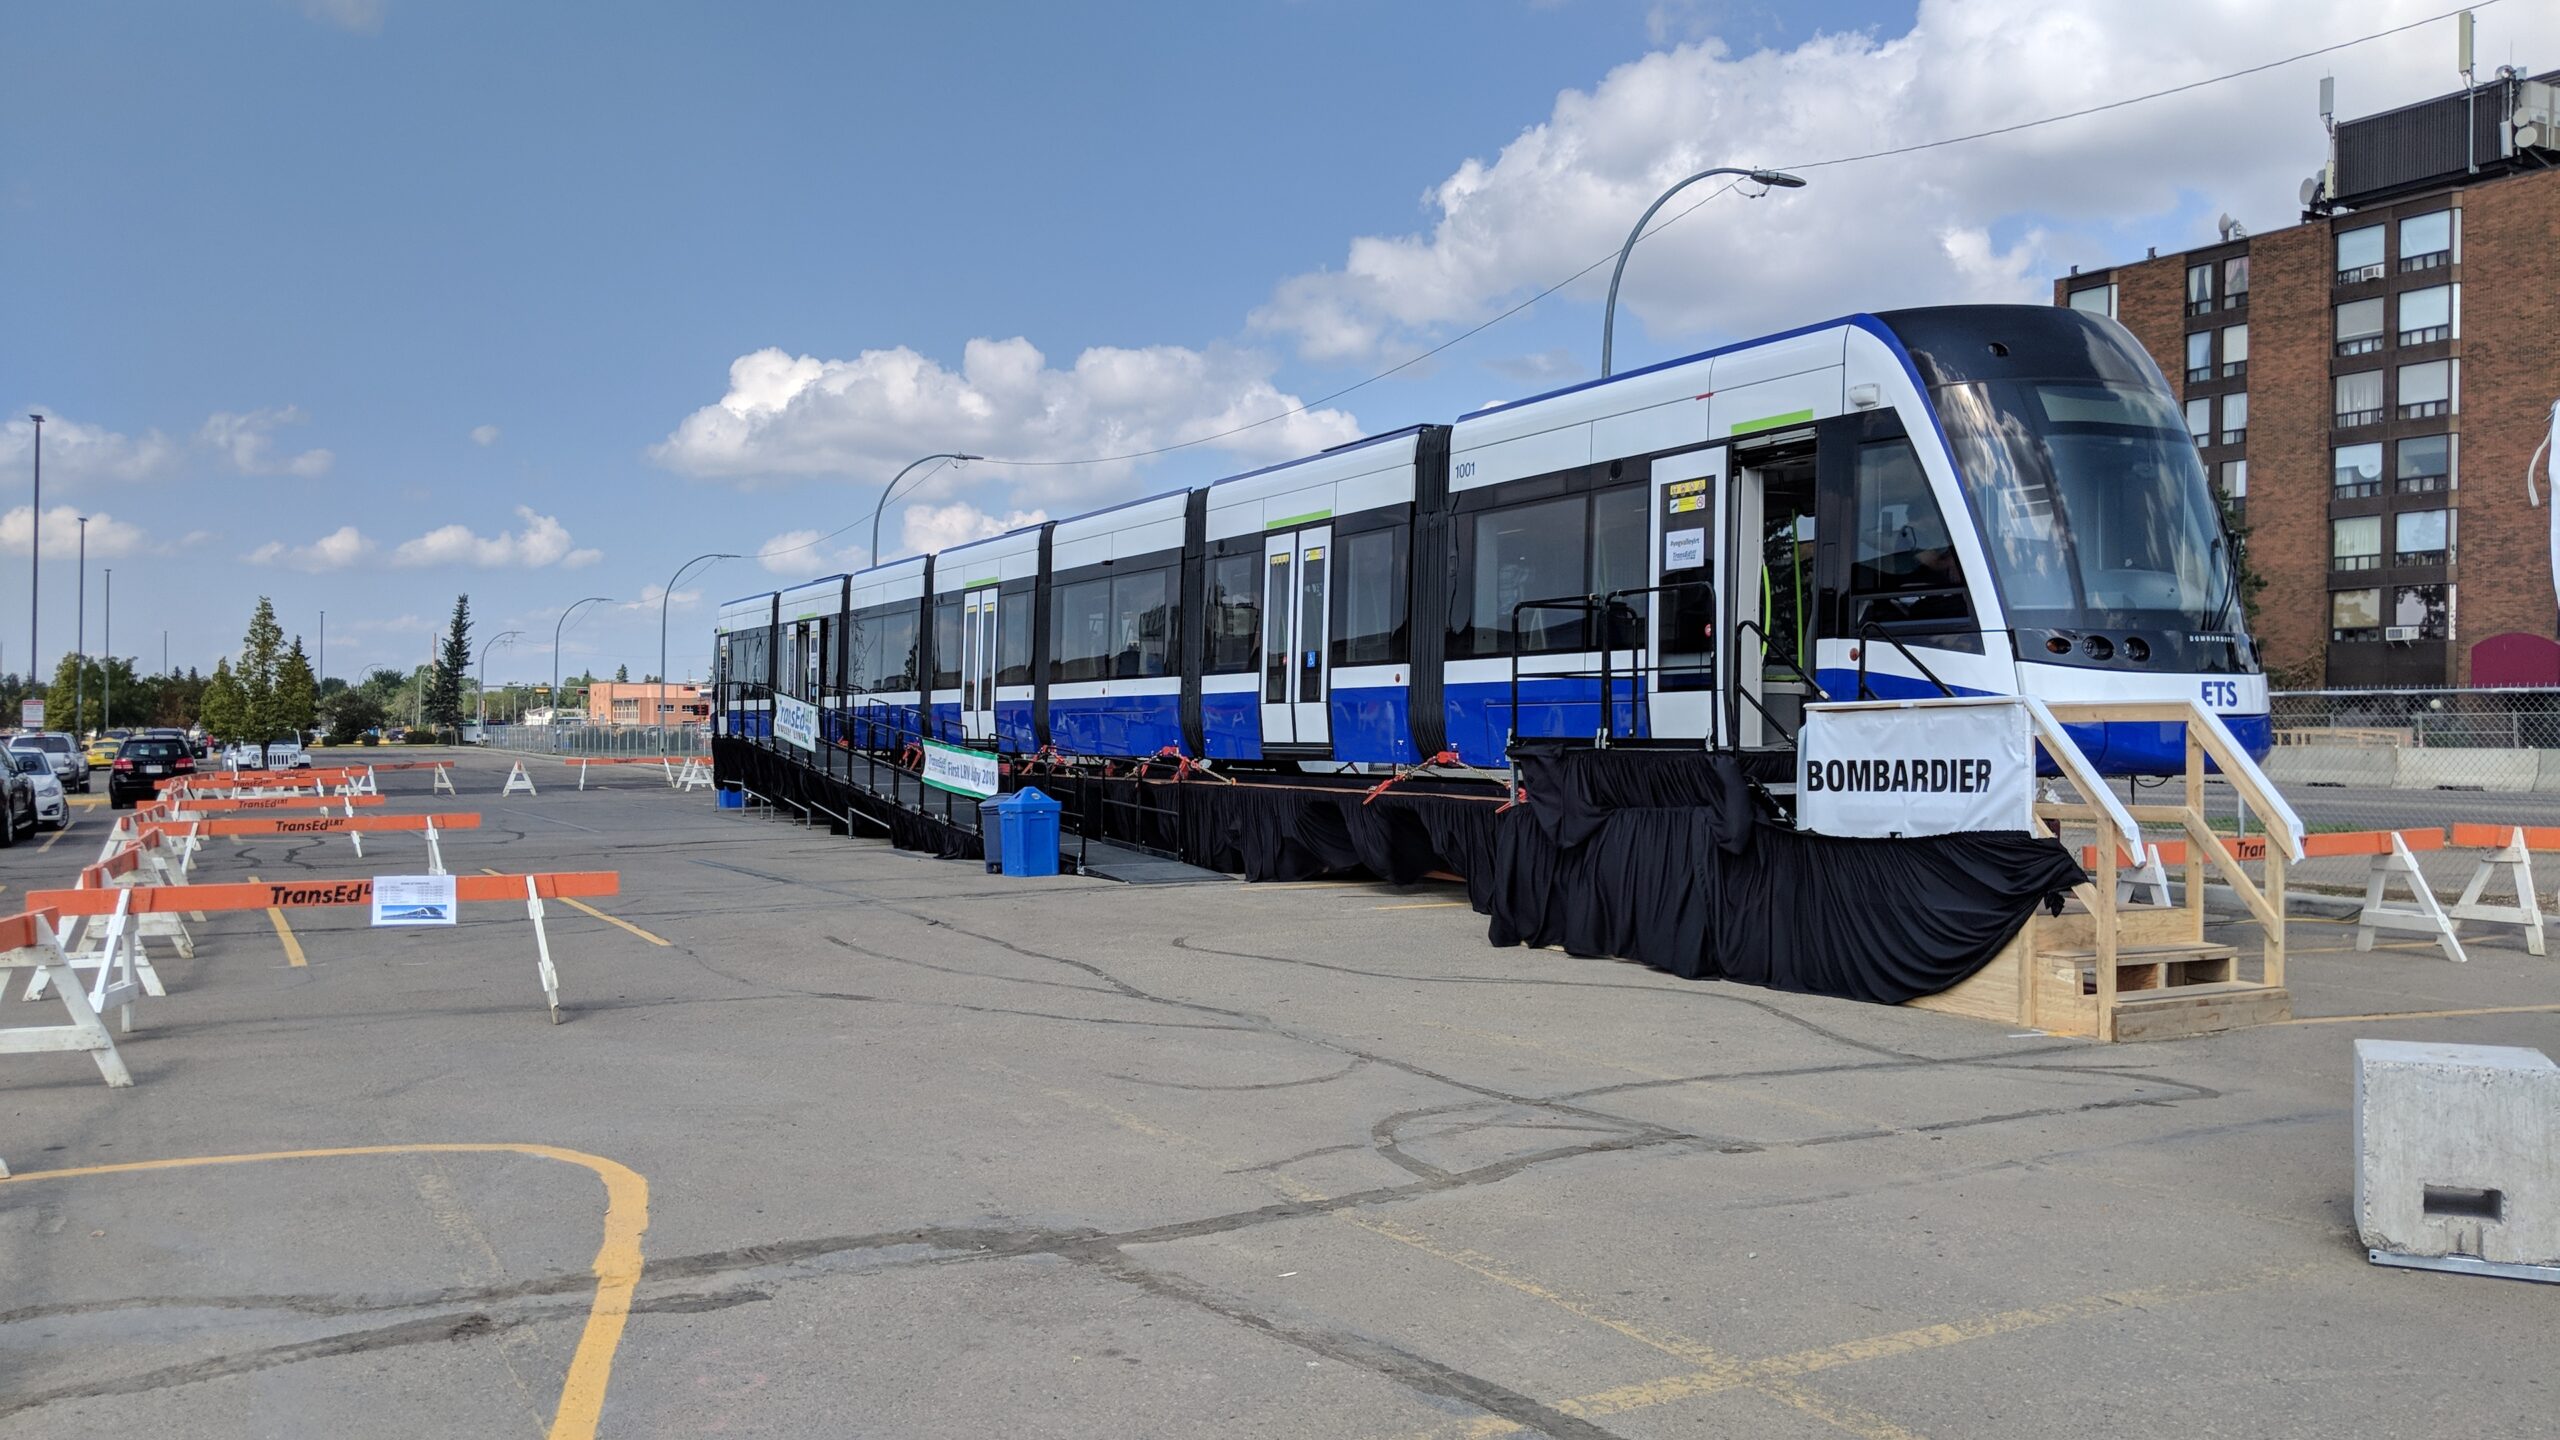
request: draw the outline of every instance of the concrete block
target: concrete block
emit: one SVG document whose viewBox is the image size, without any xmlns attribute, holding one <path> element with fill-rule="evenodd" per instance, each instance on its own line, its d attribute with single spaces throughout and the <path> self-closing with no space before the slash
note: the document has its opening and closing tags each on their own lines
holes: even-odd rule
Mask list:
<svg viewBox="0 0 2560 1440">
<path fill-rule="evenodd" d="M 2536 793 L 2560 793 L 2560 749 L 2543 749 L 2535 752 L 2537 759 L 2537 772 L 2533 788 Z"/>
<path fill-rule="evenodd" d="M 2464 1257 L 2503 1266 L 2560 1267 L 2560 1066 L 2538 1051 L 2518 1048 L 2359 1039 L 2356 1043 L 2356 1215 L 2359 1234 L 2371 1251 L 2428 1259 Z"/>
<path fill-rule="evenodd" d="M 2332 785 L 2365 788 L 2387 788 L 2395 785 L 2397 751 L 2387 746 L 2293 745 L 2273 748 L 2261 766 L 2278 785 Z"/>
<path fill-rule="evenodd" d="M 2538 768 L 2536 751 L 2521 749 L 2485 748 L 2429 748 L 2400 750 L 2397 785 L 2401 788 L 2423 789 L 2447 786 L 2479 789 L 2492 792 L 2529 792 L 2534 788 Z"/>
</svg>

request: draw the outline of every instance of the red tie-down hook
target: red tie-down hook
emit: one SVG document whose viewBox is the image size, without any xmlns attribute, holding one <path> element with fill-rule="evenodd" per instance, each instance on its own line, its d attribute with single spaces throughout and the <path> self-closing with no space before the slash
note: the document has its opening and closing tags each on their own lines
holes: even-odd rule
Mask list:
<svg viewBox="0 0 2560 1440">
<path fill-rule="evenodd" d="M 1370 803 L 1401 781 L 1430 773 L 1440 766 L 1457 764 L 1461 760 L 1457 751 L 1444 749 L 1419 765 L 1399 770 L 1370 788 L 1364 796 L 1363 805 Z"/>
</svg>

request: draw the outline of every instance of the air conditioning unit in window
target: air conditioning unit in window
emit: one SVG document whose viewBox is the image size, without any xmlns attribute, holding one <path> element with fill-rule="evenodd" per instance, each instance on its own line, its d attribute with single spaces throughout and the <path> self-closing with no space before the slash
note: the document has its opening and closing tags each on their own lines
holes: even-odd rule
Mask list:
<svg viewBox="0 0 2560 1440">
<path fill-rule="evenodd" d="M 2420 638 L 2420 626 L 2391 626 L 2384 629 L 2384 638 L 2390 642 L 2414 642 Z"/>
</svg>

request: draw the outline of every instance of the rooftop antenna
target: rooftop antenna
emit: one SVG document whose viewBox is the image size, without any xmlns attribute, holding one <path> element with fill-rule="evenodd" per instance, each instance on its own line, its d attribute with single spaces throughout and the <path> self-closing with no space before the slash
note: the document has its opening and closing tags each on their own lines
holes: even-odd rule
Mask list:
<svg viewBox="0 0 2560 1440">
<path fill-rule="evenodd" d="M 2475 79 L 2475 13 L 2467 9 L 2457 14 L 2457 67 L 2463 78 L 2466 90 L 2466 149 L 2468 174 L 2478 175 L 2476 119 L 2477 89 Z"/>
<path fill-rule="evenodd" d="M 2227 242 L 2248 238 L 2249 232 L 2243 224 L 2225 211 L 2217 217 L 2217 227 L 2222 239 Z"/>
<path fill-rule="evenodd" d="M 2319 88 L 2319 107 L 2327 142 L 2324 164 L 2319 174 L 2305 181 L 2302 187 L 2302 203 L 2307 214 L 2325 208 L 2325 197 L 2336 194 L 2336 168 L 2337 158 L 2335 111 L 2336 84 L 2334 75 L 2323 75 Z"/>
</svg>

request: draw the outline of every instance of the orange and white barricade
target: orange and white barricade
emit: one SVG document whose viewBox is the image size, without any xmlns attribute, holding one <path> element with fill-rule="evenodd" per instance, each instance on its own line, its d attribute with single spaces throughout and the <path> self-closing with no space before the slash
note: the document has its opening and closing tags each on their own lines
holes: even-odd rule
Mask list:
<svg viewBox="0 0 2560 1440">
<path fill-rule="evenodd" d="M 0 971 L 32 969 L 31 996 L 49 985 L 68 1015 L 68 1024 L 0 1026 L 0 1054 L 89 1053 L 109 1087 L 127 1087 L 134 1083 L 100 1014 L 70 967 L 49 914 L 34 912 L 0 918 Z M 107 987 L 107 994 L 116 1002 L 124 1030 L 132 1030 L 133 986 L 129 975 L 124 983 Z M 0 975 L 0 990 L 5 990 L 5 975 Z"/>
<path fill-rule="evenodd" d="M 2453 826 L 2452 843 L 2456 848 L 2492 851 L 2481 859 L 2461 895 L 2447 912 L 2455 922 L 2474 921 L 2517 926 L 2524 931 L 2527 952 L 2537 957 L 2547 954 L 2544 914 L 2531 867 L 2531 853 L 2560 851 L 2560 827 L 2459 823 Z M 2508 905 L 2483 899 L 2489 887 L 2503 878 L 2512 890 L 2515 901 Z"/>
<path fill-rule="evenodd" d="M 376 881 L 369 876 L 349 879 L 143 887 L 117 892 L 112 900 L 101 890 L 36 891 L 27 898 L 31 908 L 78 914 L 174 915 L 186 911 L 227 911 L 371 905 Z M 451 876 L 456 903 L 523 902 L 535 933 L 538 976 L 553 1024 L 559 1022 L 561 998 L 559 977 L 547 939 L 545 900 L 614 894 L 620 889 L 617 871 Z M 125 990 L 107 987 L 109 996 L 126 995 Z M 100 992 L 94 987 L 90 993 L 93 1003 Z"/>
<path fill-rule="evenodd" d="M 347 835 L 358 859 L 363 858 L 363 835 L 370 833 L 423 833 L 429 864 L 427 875 L 447 874 L 441 854 L 440 836 L 454 830 L 479 828 L 483 818 L 476 812 L 401 815 L 383 814 L 353 814 L 219 816 L 187 822 L 202 838 L 288 836 Z M 161 827 L 145 826 L 145 835 L 159 833 L 165 845 L 167 838 Z"/>
<path fill-rule="evenodd" d="M 103 907 L 64 907 L 59 911 L 70 923 L 59 931 L 64 966 L 75 972 L 96 969 L 99 975 L 90 987 L 91 1004 L 100 1011 L 108 1007 L 112 972 L 119 969 L 146 994 L 159 998 L 167 993 L 143 943 L 146 938 L 166 939 L 177 956 L 192 959 L 196 948 L 180 913 L 141 913 L 130 909 L 130 896 L 145 888 L 173 888 L 177 873 L 166 857 L 164 839 L 157 831 L 148 831 L 133 843 L 80 873 L 76 890 L 51 893 L 114 896 Z M 40 969 L 30 978 L 24 997 L 28 1001 L 40 1000 L 49 981 L 47 970 Z"/>
</svg>

